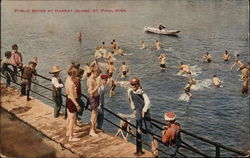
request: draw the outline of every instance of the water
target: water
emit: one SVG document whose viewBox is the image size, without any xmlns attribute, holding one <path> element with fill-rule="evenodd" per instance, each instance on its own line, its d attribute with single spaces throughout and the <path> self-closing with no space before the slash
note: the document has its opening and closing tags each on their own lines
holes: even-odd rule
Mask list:
<svg viewBox="0 0 250 158">
<path fill-rule="evenodd" d="M 106 41 L 107 47 L 114 38 L 127 55 L 122 57 L 116 56 L 115 66 L 118 68 L 124 60 L 128 65 L 130 70 L 128 79 L 122 79 L 116 74 L 115 78 L 119 81 L 115 96 L 111 98 L 106 97 L 106 107 L 117 113 L 132 114 L 128 103 L 126 87 L 130 78 L 135 76 L 140 78 L 143 88 L 150 98 L 152 105 L 151 110 L 153 117 L 162 120 L 165 112 L 170 111 L 176 112 L 179 121 L 184 129 L 219 142 L 228 146 L 244 150 L 249 150 L 249 123 L 249 97 L 242 96 L 240 92 L 242 83 L 239 79 L 238 72 L 230 70 L 236 52 L 240 53 L 243 63 L 247 63 L 248 59 L 248 0 L 239 1 L 233 0 L 227 1 L 223 0 L 219 1 L 174 0 L 164 1 L 160 0 L 150 1 L 110 1 L 81 1 L 17 1 L 2 2 L 1 19 L 1 42 L 1 54 L 10 49 L 12 44 L 17 43 L 24 57 L 24 64 L 37 55 L 39 60 L 38 73 L 45 76 L 50 77 L 48 72 L 53 65 L 57 65 L 65 70 L 60 74 L 65 80 L 66 70 L 72 61 L 79 62 L 82 66 L 94 58 L 95 49 L 102 41 Z M 113 13 L 18 13 L 14 9 L 125 9 L 127 12 Z M 186 76 L 176 74 L 180 61 L 189 64 L 194 72 L 193 78 L 199 82 L 191 90 L 193 97 L 190 101 L 184 95 L 183 89 L 188 80 Z M 181 30 L 179 37 L 161 36 L 143 32 L 143 26 L 157 26 L 161 24 L 165 25 L 167 28 Z M 152 48 L 156 39 L 162 43 L 162 50 L 167 56 L 167 65 L 166 72 L 160 72 L 158 60 L 159 53 Z M 213 74 L 217 74 L 223 82 L 223 87 L 218 89 L 212 86 L 210 80 Z M 202 63 L 202 55 L 208 50 L 214 59 L 211 64 Z M 226 48 L 232 56 L 230 63 L 224 63 L 221 58 Z M 201 147 L 213 154 L 214 149 L 202 146 L 200 142 L 191 142 Z M 151 47 L 145 50 L 140 49 L 141 40 Z M 83 33 L 83 39 L 81 43 L 77 40 L 79 31 Z M 116 130 L 105 122 L 105 128 L 112 132 Z M 52 96 L 49 92 L 33 87 L 45 95 Z M 50 87 L 50 82 L 39 80 L 41 84 Z M 83 92 L 86 93 L 86 81 L 83 80 Z"/>
</svg>

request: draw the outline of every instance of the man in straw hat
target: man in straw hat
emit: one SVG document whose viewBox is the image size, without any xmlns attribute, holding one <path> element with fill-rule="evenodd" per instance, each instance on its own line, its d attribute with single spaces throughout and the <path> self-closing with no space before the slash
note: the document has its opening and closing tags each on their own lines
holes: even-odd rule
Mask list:
<svg viewBox="0 0 250 158">
<path fill-rule="evenodd" d="M 142 90 L 139 79 L 137 78 L 133 78 L 130 82 L 131 88 L 128 89 L 128 96 L 130 103 L 132 111 L 133 110 L 136 117 L 137 136 L 140 140 L 143 124 L 145 127 L 144 127 L 147 131 L 145 132 L 150 132 L 151 134 L 149 135 L 148 135 L 151 142 L 151 148 L 152 152 L 156 157 L 158 153 L 157 148 L 157 142 L 152 134 L 153 133 L 154 133 L 152 123 L 151 125 L 149 106 L 150 108 L 150 102 L 148 97 L 146 93 Z M 137 142 L 137 147 L 135 155 L 139 155 L 143 154 L 142 148 L 140 143 Z"/>
<path fill-rule="evenodd" d="M 59 75 L 60 71 L 63 71 L 58 67 L 60 66 L 53 66 L 51 70 L 48 72 L 51 74 L 53 74 L 53 76 L 51 80 L 52 82 L 52 97 L 55 103 L 54 110 L 54 118 L 55 118 L 59 117 L 60 113 L 60 111 L 62 104 L 62 95 L 61 91 L 64 86 L 62 81 Z"/>
<path fill-rule="evenodd" d="M 31 61 L 28 64 L 28 66 L 25 66 L 23 70 L 22 78 L 21 87 L 21 96 L 23 95 L 27 95 L 27 101 L 32 100 L 29 97 L 31 86 L 31 80 L 33 75 L 36 75 L 36 71 L 35 69 L 36 65 L 37 64 Z"/>
<path fill-rule="evenodd" d="M 165 128 L 162 132 L 162 142 L 168 145 L 168 153 L 170 156 L 171 157 L 175 157 L 177 151 L 180 146 L 181 141 L 180 136 L 180 124 L 176 122 L 175 123 L 176 118 L 176 114 L 173 112 L 167 112 L 164 117 L 167 122 L 167 125 L 163 127 Z"/>
</svg>

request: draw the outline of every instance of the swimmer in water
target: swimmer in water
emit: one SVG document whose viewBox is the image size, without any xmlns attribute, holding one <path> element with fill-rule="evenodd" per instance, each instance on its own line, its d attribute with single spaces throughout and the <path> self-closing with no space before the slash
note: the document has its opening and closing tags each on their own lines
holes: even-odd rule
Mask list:
<svg viewBox="0 0 250 158">
<path fill-rule="evenodd" d="M 120 77 L 125 78 L 126 77 L 129 70 L 128 67 L 125 62 L 122 62 L 122 65 L 119 70 L 122 74 L 122 76 Z"/>
<path fill-rule="evenodd" d="M 139 49 L 146 49 L 146 46 L 144 41 L 142 39 L 142 44 L 141 42 L 142 47 Z"/>
<path fill-rule="evenodd" d="M 213 75 L 212 81 L 215 87 L 220 88 L 221 86 L 221 80 L 216 76 L 218 75 Z"/>
<path fill-rule="evenodd" d="M 206 52 L 204 56 L 203 57 L 203 61 L 206 62 L 210 63 L 212 60 L 212 58 L 210 54 L 208 53 L 210 52 Z"/>
<path fill-rule="evenodd" d="M 192 74 L 192 72 L 190 70 L 190 66 L 182 64 L 184 63 L 182 61 L 180 64 L 180 71 L 183 72 L 187 73 L 188 74 Z"/>
<path fill-rule="evenodd" d="M 249 77 L 249 69 L 245 66 L 243 66 L 243 69 L 241 71 L 241 79 L 244 80 L 244 79 Z"/>
<path fill-rule="evenodd" d="M 166 68 L 166 58 L 165 54 L 161 53 L 159 57 L 160 61 L 160 70 L 164 71 Z"/>
<path fill-rule="evenodd" d="M 184 90 L 187 95 L 188 95 L 191 99 L 192 95 L 190 92 L 191 90 L 191 86 L 196 84 L 196 81 L 192 78 L 190 77 L 188 80 L 188 82 L 185 87 Z"/>
<path fill-rule="evenodd" d="M 161 44 L 157 39 L 155 43 L 156 50 L 158 50 L 159 52 Z"/>
<path fill-rule="evenodd" d="M 81 43 L 82 37 L 82 33 L 80 31 L 78 38 L 78 39 Z"/>
<path fill-rule="evenodd" d="M 222 57 L 224 61 L 228 61 L 230 58 L 230 56 L 227 50 L 225 50 L 223 57 Z"/>
<path fill-rule="evenodd" d="M 116 87 L 116 82 L 112 76 L 113 75 L 109 75 L 109 77 L 107 83 L 108 83 L 110 87 L 109 96 L 111 97 L 116 94 L 115 93 L 114 91 Z"/>
<path fill-rule="evenodd" d="M 236 59 L 234 63 L 231 67 L 231 71 L 235 65 L 238 65 L 238 67 L 237 71 L 241 70 L 240 71 L 244 68 L 244 65 L 239 58 L 240 56 L 238 53 L 236 56 Z"/>
</svg>

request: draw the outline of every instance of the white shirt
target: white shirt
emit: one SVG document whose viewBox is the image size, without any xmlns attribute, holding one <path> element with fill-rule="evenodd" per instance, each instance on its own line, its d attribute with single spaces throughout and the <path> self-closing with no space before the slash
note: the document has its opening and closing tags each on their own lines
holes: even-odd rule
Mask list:
<svg viewBox="0 0 250 158">
<path fill-rule="evenodd" d="M 141 88 L 140 90 L 140 88 L 135 91 L 133 91 L 130 87 L 128 90 L 128 95 L 131 106 L 131 109 L 134 110 L 135 110 L 135 106 L 132 100 L 130 93 L 132 91 L 136 94 L 142 94 L 144 101 L 144 107 L 142 111 L 144 112 L 148 112 L 147 111 L 151 105 L 148 97 L 142 90 Z"/>
<path fill-rule="evenodd" d="M 53 77 L 52 80 L 52 84 L 57 88 L 63 88 L 65 86 L 63 84 L 59 83 L 58 78 L 57 77 Z"/>
</svg>

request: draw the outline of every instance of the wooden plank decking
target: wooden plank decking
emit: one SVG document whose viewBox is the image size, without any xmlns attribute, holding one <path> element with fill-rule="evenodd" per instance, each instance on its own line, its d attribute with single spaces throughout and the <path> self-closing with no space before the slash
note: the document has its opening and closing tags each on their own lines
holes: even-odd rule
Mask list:
<svg viewBox="0 0 250 158">
<path fill-rule="evenodd" d="M 134 153 L 136 148 L 135 145 L 120 138 L 112 135 L 106 132 L 99 132 L 99 137 L 92 137 L 88 135 L 90 127 L 91 126 L 82 124 L 76 128 L 77 137 L 82 139 L 80 141 L 74 142 L 69 142 L 65 134 L 66 133 L 66 129 L 65 125 L 66 121 L 61 117 L 57 118 L 53 118 L 53 108 L 34 98 L 28 102 L 26 100 L 26 96 L 19 97 L 20 92 L 14 88 L 6 88 L 4 83 L 1 83 L 1 107 L 8 111 L 13 113 L 20 119 L 52 139 L 56 142 L 61 144 L 65 147 L 69 149 L 78 155 L 82 157 L 135 157 Z M 153 157 L 151 152 L 144 150 L 145 154 L 140 157 Z"/>
</svg>

